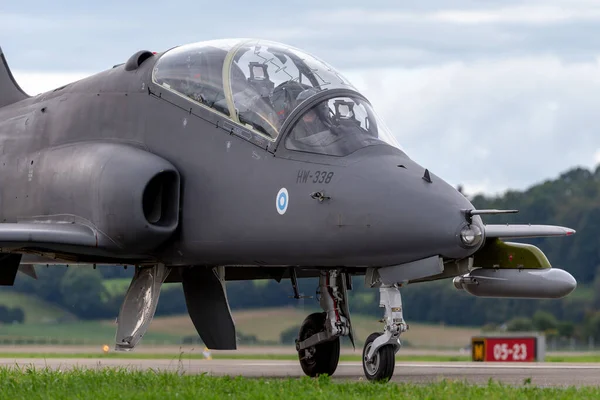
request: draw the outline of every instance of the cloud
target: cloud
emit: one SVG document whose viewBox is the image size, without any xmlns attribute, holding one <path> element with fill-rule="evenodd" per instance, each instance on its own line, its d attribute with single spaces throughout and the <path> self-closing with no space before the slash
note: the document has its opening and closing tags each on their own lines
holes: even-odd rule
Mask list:
<svg viewBox="0 0 600 400">
<path fill-rule="evenodd" d="M 34 96 L 84 78 L 91 75 L 91 73 L 81 72 L 57 73 L 37 72 L 14 70 L 12 72 L 15 79 L 21 88 L 27 93 Z"/>
<path fill-rule="evenodd" d="M 429 7 L 419 9 L 400 4 L 389 4 L 384 7 L 357 7 L 314 10 L 308 13 L 308 30 L 319 33 L 319 39 L 308 37 L 298 38 L 299 42 L 311 49 L 325 52 L 336 65 L 343 62 L 363 67 L 390 64 L 401 66 L 414 66 L 433 65 L 457 61 L 469 62 L 484 59 L 555 55 L 567 61 L 579 61 L 595 57 L 600 46 L 600 2 L 550 0 L 546 2 L 529 0 L 514 4 L 508 2 L 465 2 L 458 6 L 451 3 L 427 3 Z"/>
<path fill-rule="evenodd" d="M 597 112 L 597 106 L 600 102 L 600 61 L 585 63 L 565 63 L 556 57 L 521 58 L 470 63 L 450 63 L 433 67 L 346 71 L 346 76 L 371 99 L 377 112 L 383 117 L 409 155 L 417 161 L 454 185 L 463 184 L 469 192 L 478 188 L 493 192 L 500 192 L 509 188 L 523 189 L 538 181 L 542 181 L 576 165 L 592 167 L 598 162 L 600 116 Z"/>
<path fill-rule="evenodd" d="M 575 9 L 570 7 L 548 6 L 518 6 L 516 7 L 509 7 L 490 10 L 451 10 L 435 12 L 424 15 L 423 18 L 433 21 L 460 24 L 550 24 L 566 22 L 589 21 L 596 21 L 600 20 L 600 7 L 590 7 Z"/>
<path fill-rule="evenodd" d="M 48 16 L 23 13 L 0 13 L 0 33 L 4 33 L 7 35 L 14 35 L 17 33 L 24 33 L 29 34 L 53 31 L 84 30 L 88 31 L 95 30 L 120 30 L 138 29 L 143 26 L 143 22 L 138 20 L 125 20 L 121 18 L 107 17 L 90 14 L 70 14 L 55 16 L 48 18 Z"/>
<path fill-rule="evenodd" d="M 327 8 L 326 3 L 307 0 L 299 10 L 292 3 L 274 7 L 262 7 L 264 0 L 257 0 L 255 11 L 234 9 L 225 4 L 206 5 L 185 0 L 177 7 L 160 8 L 158 2 L 151 0 L 142 8 L 132 2 L 124 5 L 117 20 L 107 4 L 117 6 L 117 0 L 108 0 L 93 10 L 86 4 L 75 2 L 67 9 L 34 0 L 34 6 L 17 3 L 2 6 L 0 29 L 1 44 L 18 79 L 28 93 L 43 92 L 125 61 L 133 52 L 145 48 L 158 51 L 180 44 L 223 37 L 258 37 L 285 42 L 313 53 L 343 71 L 373 103 L 411 157 L 455 185 L 462 183 L 470 194 L 475 191 L 498 192 L 510 188 L 520 189 L 554 176 L 575 165 L 591 167 L 600 162 L 600 135 L 596 133 L 600 120 L 597 107 L 600 102 L 600 3 L 593 0 L 452 0 L 448 2 L 401 2 L 374 0 L 366 6 L 357 0 L 347 0 L 344 7 Z M 199 24 L 199 19 L 224 22 L 222 24 Z M 157 29 L 151 23 L 159 18 L 161 22 Z"/>
<path fill-rule="evenodd" d="M 595 151 L 594 156 L 594 161 L 596 164 L 600 164 L 600 148 L 599 148 Z"/>
<path fill-rule="evenodd" d="M 134 2 L 120 5 L 117 17 L 110 9 L 118 3 L 112 0 L 93 7 L 74 3 L 66 9 L 34 0 L 33 11 L 17 3 L 0 7 L 0 38 L 4 38 L 1 44 L 10 56 L 10 61 L 22 68 L 42 66 L 52 71 L 103 69 L 125 60 L 135 51 L 145 48 L 159 51 L 179 44 L 225 37 L 258 37 L 285 42 L 320 55 L 334 65 L 366 68 L 388 66 L 414 66 L 433 65 L 450 62 L 541 54 L 559 55 L 563 59 L 584 58 L 600 49 L 600 4 L 592 1 L 562 0 L 497 1 L 458 0 L 447 2 L 425 2 L 411 3 L 375 0 L 368 5 L 354 0 L 345 1 L 344 7 L 328 6 L 316 1 L 306 1 L 300 9 L 289 3 L 275 7 L 261 7 L 266 1 L 256 1 L 256 12 L 215 4 L 208 7 L 200 3 L 184 0 L 176 7 L 163 8 L 157 1 L 149 1 L 147 7 L 139 7 Z M 199 18 L 203 21 L 220 21 L 219 25 L 199 23 Z M 152 22 L 158 20 L 161 24 L 154 26 Z"/>
<path fill-rule="evenodd" d="M 372 7 L 366 8 L 334 9 L 309 13 L 310 18 L 315 22 L 348 25 L 392 24 L 413 23 L 445 23 L 462 25 L 479 24 L 549 24 L 567 22 L 590 21 L 600 21 L 600 4 L 587 3 L 561 4 L 529 4 L 525 3 L 524 5 L 474 9 L 448 9 L 413 11 L 402 10 L 392 6 L 386 10 Z"/>
</svg>

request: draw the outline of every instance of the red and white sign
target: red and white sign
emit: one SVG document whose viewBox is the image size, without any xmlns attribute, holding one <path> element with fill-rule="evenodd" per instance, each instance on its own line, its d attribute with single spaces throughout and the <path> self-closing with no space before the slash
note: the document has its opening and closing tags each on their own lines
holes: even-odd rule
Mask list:
<svg viewBox="0 0 600 400">
<path fill-rule="evenodd" d="M 473 349 L 473 361 L 500 362 L 533 362 L 537 361 L 537 337 L 479 337 L 473 339 L 472 343 Z"/>
<path fill-rule="evenodd" d="M 486 361 L 522 362 L 529 362 L 536 361 L 536 338 L 486 338 Z"/>
</svg>

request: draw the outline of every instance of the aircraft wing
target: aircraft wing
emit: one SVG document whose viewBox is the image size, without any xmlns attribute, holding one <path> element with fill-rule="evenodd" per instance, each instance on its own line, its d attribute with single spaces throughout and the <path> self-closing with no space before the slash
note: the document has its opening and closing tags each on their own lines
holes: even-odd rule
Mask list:
<svg viewBox="0 0 600 400">
<path fill-rule="evenodd" d="M 542 237 L 563 236 L 568 236 L 574 234 L 575 230 L 566 227 L 547 225 L 497 225 L 491 224 L 493 225 L 485 225 L 485 236 L 489 238 L 512 239 Z"/>
</svg>

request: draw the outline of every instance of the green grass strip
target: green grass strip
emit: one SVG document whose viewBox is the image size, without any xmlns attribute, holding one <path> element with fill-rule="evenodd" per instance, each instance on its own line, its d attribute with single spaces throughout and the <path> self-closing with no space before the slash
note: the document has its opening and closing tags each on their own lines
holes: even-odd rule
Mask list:
<svg viewBox="0 0 600 400">
<path fill-rule="evenodd" d="M 222 399 L 226 398 L 245 399 L 314 399 L 341 400 L 370 398 L 399 399 L 533 399 L 547 398 L 560 399 L 600 398 L 600 388 L 539 388 L 525 383 L 521 386 L 511 386 L 490 381 L 485 385 L 471 385 L 464 382 L 448 381 L 425 385 L 401 383 L 376 384 L 364 382 L 336 382 L 325 376 L 314 379 L 306 377 L 294 379 L 251 379 L 239 377 L 212 377 L 205 375 L 181 375 L 173 372 L 131 371 L 123 369 L 77 370 L 59 372 L 48 369 L 32 369 L 0 368 L 0 378 L 3 398 L 18 400 L 23 399 L 97 399 L 101 398 L 120 399 Z"/>
<path fill-rule="evenodd" d="M 0 352 L 0 358 L 12 359 L 21 358 L 38 358 L 55 359 L 59 358 L 70 359 L 166 359 L 175 359 L 192 360 L 205 358 L 202 354 L 185 352 L 181 353 L 124 353 L 110 352 L 106 354 L 100 352 L 96 353 L 38 353 Z M 272 360 L 297 361 L 298 357 L 293 354 L 216 354 L 212 356 L 213 359 L 250 360 Z M 467 355 L 462 356 L 410 355 L 402 355 L 401 352 L 396 356 L 396 361 L 401 362 L 466 362 L 471 360 L 471 357 Z M 600 354 L 583 354 L 581 355 L 550 355 L 545 358 L 547 362 L 591 363 L 600 362 Z M 357 355 L 340 355 L 340 361 L 352 361 L 357 362 L 361 361 L 361 353 L 357 350 Z"/>
</svg>

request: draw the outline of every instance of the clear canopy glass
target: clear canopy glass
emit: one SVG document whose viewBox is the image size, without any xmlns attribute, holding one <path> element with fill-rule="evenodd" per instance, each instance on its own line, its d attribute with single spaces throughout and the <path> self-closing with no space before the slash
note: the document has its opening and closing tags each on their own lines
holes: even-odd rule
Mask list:
<svg viewBox="0 0 600 400">
<path fill-rule="evenodd" d="M 153 75 L 154 82 L 166 88 L 226 115 L 230 116 L 228 107 L 225 98 L 225 93 L 223 83 L 223 68 L 226 57 L 229 51 L 238 41 L 220 40 L 191 44 L 177 47 L 166 52 L 155 64 Z"/>
<path fill-rule="evenodd" d="M 165 53 L 156 63 L 153 76 L 155 82 L 163 86 L 228 116 L 236 122 L 262 133 L 273 139 L 277 137 L 284 121 L 303 99 L 297 100 L 298 95 L 306 89 L 314 88 L 316 93 L 322 90 L 336 88 L 345 88 L 356 90 L 341 74 L 323 61 L 290 46 L 257 39 L 230 39 L 195 43 L 175 48 Z"/>
<path fill-rule="evenodd" d="M 162 55 L 156 64 L 153 73 L 154 82 L 217 112 L 248 128 L 260 133 L 273 141 L 278 137 L 284 122 L 300 104 L 322 91 L 329 89 L 347 89 L 358 91 L 341 74 L 328 64 L 298 49 L 283 44 L 256 39 L 229 39 L 195 43 L 174 48 Z M 377 141 L 397 146 L 393 137 L 365 101 L 354 97 L 329 99 L 311 110 L 295 125 L 293 135 L 285 142 L 288 148 L 334 155 L 340 155 L 359 145 Z M 327 128 L 333 133 L 346 135 L 342 131 L 338 132 L 336 126 L 344 127 L 348 135 L 342 142 L 329 136 L 318 150 L 311 144 L 316 138 L 307 139 L 313 135 L 301 134 L 302 125 L 309 114 L 325 108 L 329 109 L 329 116 L 324 112 L 319 114 L 318 121 L 324 124 L 336 123 Z"/>
<path fill-rule="evenodd" d="M 365 147 L 376 145 L 385 144 L 400 148 L 395 138 L 378 117 L 368 103 L 357 96 L 336 97 L 321 101 L 307 111 L 295 124 L 290 133 L 285 139 L 285 145 L 287 149 L 325 155 L 338 156 L 345 156 Z"/>
</svg>

